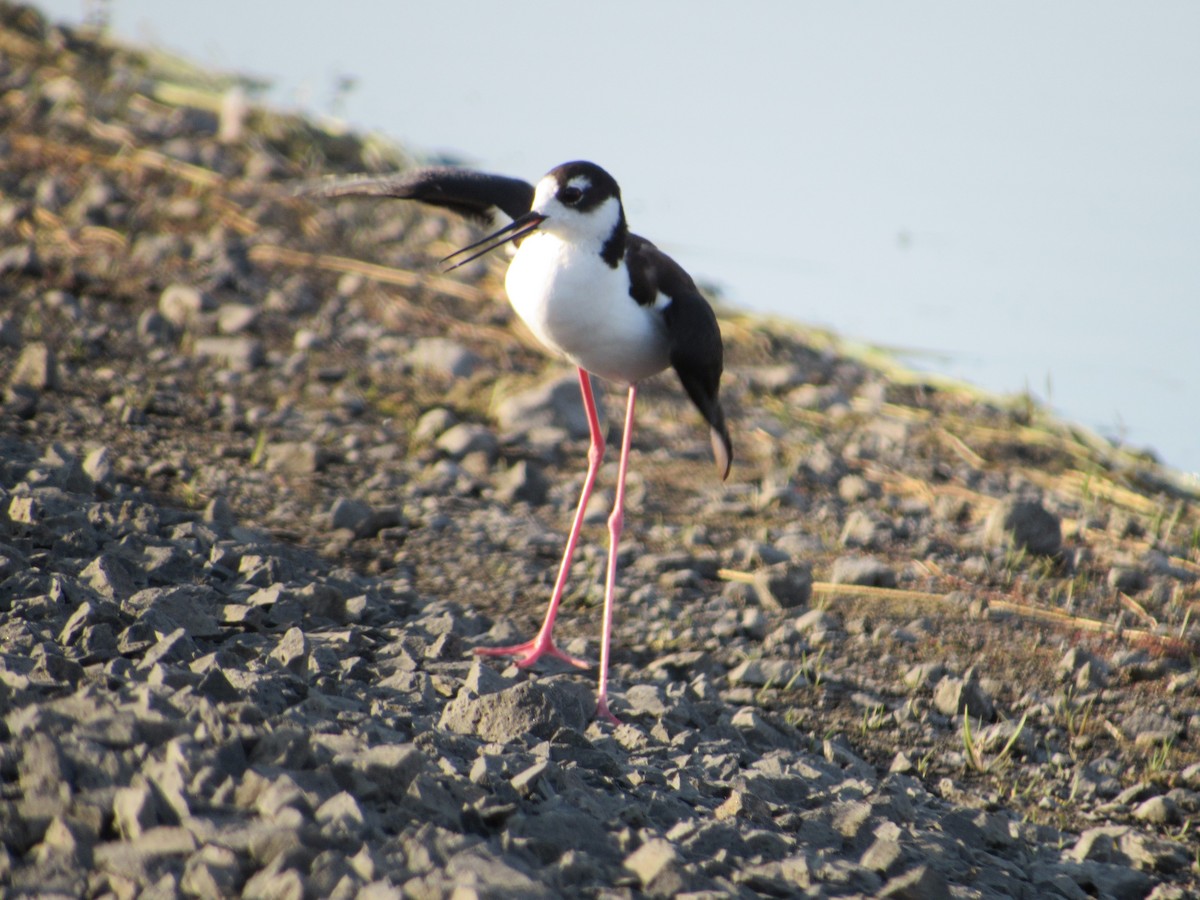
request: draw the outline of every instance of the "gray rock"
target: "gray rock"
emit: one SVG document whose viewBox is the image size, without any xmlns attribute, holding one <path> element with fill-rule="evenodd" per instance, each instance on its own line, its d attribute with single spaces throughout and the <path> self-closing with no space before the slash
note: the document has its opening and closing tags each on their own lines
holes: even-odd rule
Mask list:
<svg viewBox="0 0 1200 900">
<path fill-rule="evenodd" d="M 741 684 L 759 687 L 770 685 L 776 687 L 787 687 L 803 674 L 801 666 L 792 660 L 778 659 L 746 660 L 730 671 L 727 677 L 731 684 Z"/>
<path fill-rule="evenodd" d="M 323 469 L 328 461 L 329 455 L 313 441 L 302 442 L 284 442 L 268 445 L 265 455 L 265 466 L 267 471 L 295 475 L 311 475 Z"/>
<path fill-rule="evenodd" d="M 950 900 L 951 893 L 944 877 L 929 865 L 921 865 L 889 880 L 877 895 L 882 898 L 894 898 L 894 900 Z"/>
<path fill-rule="evenodd" d="M 989 514 L 984 529 L 984 540 L 990 545 L 1000 547 L 1013 547 L 1041 555 L 1055 555 L 1060 551 L 1062 544 L 1060 519 L 1048 511 L 1039 501 L 1009 497 L 1000 501 Z"/>
<path fill-rule="evenodd" d="M 912 760 L 909 755 L 901 751 L 894 756 L 888 768 L 888 773 L 911 774 L 916 768 Z"/>
<path fill-rule="evenodd" d="M 975 736 L 976 744 L 985 752 L 999 752 L 1011 743 L 1012 753 L 1029 757 L 1034 754 L 1037 740 L 1033 726 L 1027 724 L 1018 730 L 1020 722 L 1008 719 L 983 727 Z"/>
<path fill-rule="evenodd" d="M 18 349 L 22 343 L 22 331 L 19 319 L 14 313 L 0 313 L 0 347 L 5 347 L 11 349 Z"/>
<path fill-rule="evenodd" d="M 928 662 L 916 664 L 908 670 L 903 679 L 905 685 L 914 690 L 931 689 L 945 676 L 946 672 L 945 666 L 938 662 Z"/>
<path fill-rule="evenodd" d="M 411 433 L 410 437 L 414 444 L 423 445 L 433 442 L 436 438 L 458 422 L 457 416 L 448 409 L 439 407 L 429 410 L 421 415 Z"/>
<path fill-rule="evenodd" d="M 740 731 L 749 744 L 753 746 L 780 747 L 787 746 L 790 742 L 789 738 L 765 719 L 758 711 L 750 707 L 742 707 L 731 717 L 730 724 Z"/>
<path fill-rule="evenodd" d="M 212 637 L 221 634 L 215 615 L 221 604 L 220 594 L 214 589 L 197 585 L 182 585 L 175 587 L 153 587 L 136 592 L 122 602 L 121 607 L 124 612 L 135 617 L 141 617 L 150 613 L 183 629 L 189 637 Z"/>
<path fill-rule="evenodd" d="M 90 493 L 93 487 L 92 479 L 86 474 L 75 455 L 66 450 L 62 445 L 54 443 L 47 448 L 39 463 L 52 473 L 52 481 L 56 486 L 73 493 Z"/>
<path fill-rule="evenodd" d="M 10 523 L 21 525 L 36 525 L 42 517 L 41 507 L 35 498 L 28 496 L 15 496 L 9 501 L 7 509 L 7 517 Z"/>
<path fill-rule="evenodd" d="M 482 425 L 470 423 L 461 423 L 451 427 L 437 438 L 434 446 L 453 459 L 460 460 L 470 454 L 477 453 L 483 454 L 489 459 L 494 459 L 498 454 L 498 441 L 490 429 Z"/>
<path fill-rule="evenodd" d="M 113 469 L 113 453 L 106 447 L 99 447 L 92 451 L 83 459 L 82 468 L 85 474 L 97 485 L 107 485 L 111 480 Z"/>
<path fill-rule="evenodd" d="M 198 655 L 198 650 L 184 628 L 180 627 L 164 636 L 147 650 L 138 666 L 142 669 L 149 669 L 157 664 L 178 665 L 188 663 Z"/>
<path fill-rule="evenodd" d="M 176 329 L 169 319 L 156 310 L 149 309 L 142 312 L 137 321 L 136 334 L 142 343 L 149 346 L 166 345 L 175 340 L 176 336 Z"/>
<path fill-rule="evenodd" d="M 503 398 L 491 410 L 493 417 L 503 431 L 528 430 L 537 426 L 552 426 L 565 429 L 572 437 L 583 438 L 589 435 L 589 427 L 582 403 L 577 374 L 557 374 L 530 388 Z M 592 378 L 593 393 L 603 422 L 603 403 L 601 382 Z"/>
<path fill-rule="evenodd" d="M 1153 710 L 1140 709 L 1131 712 L 1120 721 L 1121 730 L 1133 739 L 1136 745 L 1145 748 L 1178 740 L 1182 733 L 1182 726 L 1173 717 Z"/>
<path fill-rule="evenodd" d="M 1189 843 L 1175 840 L 1166 840 L 1133 828 L 1120 837 L 1120 849 L 1136 869 L 1148 872 L 1182 872 L 1194 863 L 1194 842 Z"/>
<path fill-rule="evenodd" d="M 224 496 L 220 495 L 211 500 L 205 507 L 202 514 L 202 521 L 208 525 L 212 526 L 219 534 L 224 535 L 237 523 L 232 509 Z"/>
<path fill-rule="evenodd" d="M 18 785 L 26 798 L 39 798 L 43 801 L 49 815 L 57 814 L 59 805 L 64 807 L 69 799 L 74 778 L 74 766 L 50 735 L 34 733 L 28 736 L 20 750 L 20 757 L 15 766 Z M 11 755 L 6 761 L 11 771 L 13 762 Z"/>
<path fill-rule="evenodd" d="M 527 798 L 538 792 L 540 783 L 554 771 L 554 764 L 549 760 L 540 760 L 512 777 L 509 783 L 519 796 Z M 547 793 L 552 794 L 553 790 Z"/>
<path fill-rule="evenodd" d="M 513 686 L 513 681 L 503 676 L 477 656 L 472 660 L 470 669 L 463 683 L 465 689 L 476 695 L 494 693 Z"/>
<path fill-rule="evenodd" d="M 342 853 L 332 850 L 326 850 L 318 855 L 312 862 L 308 884 L 309 889 L 317 896 L 331 900 L 354 900 L 360 896 L 367 900 L 368 894 L 361 891 L 363 887 L 363 880 L 351 863 Z M 392 889 L 398 900 L 400 900 L 399 889 Z"/>
<path fill-rule="evenodd" d="M 369 799 L 373 794 L 387 801 L 394 802 L 402 799 L 406 794 L 411 783 L 429 764 L 425 755 L 414 744 L 382 744 L 338 758 L 336 762 L 350 766 L 361 775 L 370 789 L 358 795 L 363 799 Z"/>
<path fill-rule="evenodd" d="M 360 537 L 366 535 L 368 524 L 371 520 L 372 512 L 370 505 L 364 502 L 345 497 L 339 497 L 333 503 L 329 512 L 329 526 L 334 529 L 348 529 Z"/>
<path fill-rule="evenodd" d="M 893 870 L 901 860 L 903 853 L 901 845 L 894 839 L 877 838 L 862 855 L 859 865 L 884 875 Z"/>
<path fill-rule="evenodd" d="M 92 842 L 86 832 L 71 820 L 57 814 L 51 820 L 43 835 L 41 843 L 33 850 L 33 858 L 48 868 L 58 866 L 79 866 L 83 861 Z"/>
<path fill-rule="evenodd" d="M 826 442 L 822 441 L 811 445 L 800 466 L 799 472 L 810 480 L 823 487 L 833 487 L 846 473 L 846 465 Z"/>
<path fill-rule="evenodd" d="M 684 880 L 680 867 L 681 862 L 675 848 L 667 841 L 660 838 L 653 838 L 642 845 L 625 859 L 623 866 L 634 873 L 644 891 L 651 896 L 674 897 L 684 889 Z"/>
<path fill-rule="evenodd" d="M 42 644 L 35 647 L 31 658 L 34 662 L 34 666 L 29 672 L 29 676 L 32 681 L 42 684 L 68 684 L 73 687 L 81 681 L 84 669 L 77 663 L 61 654 L 54 644 Z"/>
<path fill-rule="evenodd" d="M 110 660 L 118 655 L 117 641 L 114 626 L 104 622 L 92 625 L 85 627 L 77 646 L 78 658 L 82 663 L 90 664 Z"/>
<path fill-rule="evenodd" d="M 858 585 L 891 588 L 896 586 L 897 581 L 895 571 L 874 557 L 858 556 L 844 556 L 837 558 L 834 562 L 831 577 L 831 582 Z"/>
<path fill-rule="evenodd" d="M 262 342 L 257 338 L 239 335 L 232 336 L 213 336 L 197 338 L 193 345 L 193 353 L 199 357 L 218 360 L 231 369 L 238 371 L 248 371 L 262 366 L 266 361 L 266 355 Z"/>
<path fill-rule="evenodd" d="M 990 722 L 996 716 L 993 703 L 974 678 L 958 678 L 948 677 L 940 680 L 934 689 L 933 704 L 945 716 L 956 716 L 962 714 L 964 710 L 974 718 Z"/>
<path fill-rule="evenodd" d="M 789 363 L 743 367 L 740 374 L 752 385 L 758 389 L 775 393 L 800 386 L 806 381 L 810 373 L 804 367 Z"/>
<path fill-rule="evenodd" d="M 849 474 L 839 480 L 837 487 L 839 497 L 847 503 L 855 503 L 871 499 L 879 494 L 879 487 L 859 475 Z"/>
<path fill-rule="evenodd" d="M 218 668 L 213 668 L 206 672 L 195 688 L 197 692 L 218 703 L 234 703 L 242 698 L 241 692 L 235 688 L 223 672 Z"/>
<path fill-rule="evenodd" d="M 187 580 L 193 567 L 193 561 L 189 556 L 178 544 L 172 543 L 160 544 L 147 544 L 142 553 L 141 568 L 145 578 L 153 584 L 175 584 Z"/>
<path fill-rule="evenodd" d="M 1148 584 L 1148 579 L 1146 573 L 1138 567 L 1121 565 L 1115 565 L 1109 571 L 1105 581 L 1109 587 L 1115 590 L 1127 593 L 1136 593 L 1145 589 Z"/>
<path fill-rule="evenodd" d="M 142 778 L 134 782 L 132 786 L 118 789 L 114 794 L 113 805 L 114 822 L 120 834 L 127 840 L 134 840 L 159 823 L 157 795 L 149 783 Z"/>
<path fill-rule="evenodd" d="M 280 869 L 277 865 L 273 864 L 260 870 L 248 879 L 243 887 L 241 895 L 244 900 L 301 900 L 309 894 L 304 876 L 295 868 Z M 285 856 L 281 853 L 277 859 L 281 859 Z"/>
<path fill-rule="evenodd" d="M 509 469 L 497 482 L 496 498 L 505 503 L 525 502 L 535 506 L 543 504 L 546 500 L 550 484 L 539 465 L 526 460 L 520 460 Z"/>
<path fill-rule="evenodd" d="M 970 501 L 965 498 L 951 494 L 938 494 L 935 499 L 931 510 L 935 520 L 954 526 L 961 525 L 969 520 L 972 508 Z"/>
<path fill-rule="evenodd" d="M 188 858 L 180 885 L 181 890 L 187 895 L 203 898 L 216 898 L 236 896 L 242 883 L 242 871 L 237 854 L 230 848 L 209 843 Z"/>
<path fill-rule="evenodd" d="M 63 626 L 58 637 L 59 643 L 67 646 L 75 643 L 81 639 L 86 628 L 104 620 L 113 621 L 119 621 L 119 617 L 116 607 L 110 604 L 101 605 L 102 601 L 82 601 L 76 608 Z"/>
<path fill-rule="evenodd" d="M 295 333 L 293 339 L 293 345 L 294 349 L 301 352 L 320 349 L 324 347 L 326 343 L 325 337 L 318 332 L 310 328 L 299 328 Z"/>
<path fill-rule="evenodd" d="M 1181 819 L 1181 813 L 1179 808 L 1170 798 L 1163 796 L 1156 796 L 1148 799 L 1139 804 L 1133 811 L 1133 818 L 1153 825 L 1164 826 L 1177 824 Z"/>
<path fill-rule="evenodd" d="M 341 791 L 328 799 L 315 810 L 314 818 L 323 831 L 331 836 L 345 836 L 352 837 L 361 833 L 366 822 L 366 815 L 356 799 L 349 792 Z"/>
<path fill-rule="evenodd" d="M 849 514 L 839 537 L 839 543 L 844 547 L 869 549 L 882 548 L 890 542 L 894 533 L 891 523 L 874 513 L 857 509 Z"/>
<path fill-rule="evenodd" d="M 481 358 L 456 341 L 444 338 L 419 338 L 407 355 L 408 362 L 419 371 L 454 378 L 469 378 L 482 364 Z"/>
<path fill-rule="evenodd" d="M 624 699 L 628 714 L 632 716 L 646 715 L 659 720 L 668 713 L 671 708 L 663 690 L 658 686 L 650 684 L 630 685 L 625 692 Z"/>
<path fill-rule="evenodd" d="M 48 345 L 40 342 L 33 342 L 26 345 L 20 353 L 9 380 L 10 390 L 26 390 L 36 394 L 49 390 L 57 390 L 60 385 L 59 371 L 55 353 Z"/>
<path fill-rule="evenodd" d="M 309 644 L 303 632 L 299 627 L 291 627 L 285 633 L 269 656 L 296 674 L 303 675 L 307 673 L 309 658 Z"/>
<path fill-rule="evenodd" d="M 0 252 L 0 273 L 15 273 L 31 275 L 37 275 L 41 273 L 42 267 L 36 248 L 32 243 L 21 243 L 3 248 Z M 40 189 L 37 195 L 39 205 L 45 203 Z M 42 182 L 51 185 L 55 182 Z"/>
<path fill-rule="evenodd" d="M 134 841 L 115 841 L 98 844 L 94 848 L 94 863 L 99 869 L 120 874 L 149 887 L 138 895 L 143 897 L 160 898 L 179 896 L 178 879 L 174 873 L 163 875 L 159 874 L 172 863 L 193 853 L 197 846 L 195 837 L 185 828 L 174 826 L 160 826 L 147 830 Z"/>
<path fill-rule="evenodd" d="M 331 529 L 348 529 L 358 539 L 374 537 L 386 529 L 393 529 L 404 524 L 405 520 L 399 507 L 373 507 L 360 501 L 339 496 L 334 502 L 330 510 L 329 517 Z"/>
<path fill-rule="evenodd" d="M 867 779 L 875 777 L 875 770 L 873 766 L 865 761 L 850 749 L 842 739 L 827 739 L 822 742 L 822 753 L 825 759 L 846 770 L 857 777 Z"/>
<path fill-rule="evenodd" d="M 218 328 L 224 335 L 236 335 L 246 331 L 253 330 L 260 316 L 259 308 L 246 304 L 231 303 L 221 305 L 217 312 L 217 320 Z"/>
<path fill-rule="evenodd" d="M 580 691 L 563 685 L 525 682 L 505 690 L 481 696 L 462 690 L 444 709 L 438 726 L 459 734 L 474 734 L 487 741 L 506 743 L 516 741 L 528 733 L 546 739 L 564 726 L 581 730 L 592 713 Z"/>
<path fill-rule="evenodd" d="M 1096 687 L 1103 687 L 1107 682 L 1109 674 L 1109 667 L 1097 657 L 1076 645 L 1068 649 L 1056 667 L 1056 674 L 1060 680 L 1073 682 L 1079 690 L 1087 690 Z"/>
<path fill-rule="evenodd" d="M 795 621 L 795 627 L 798 633 L 804 636 L 812 643 L 818 645 L 832 639 L 844 636 L 840 618 L 832 613 L 821 609 L 811 609 L 799 616 Z"/>
<path fill-rule="evenodd" d="M 136 592 L 136 587 L 129 564 L 119 557 L 104 552 L 92 561 L 80 574 L 80 580 L 106 598 L 120 602 L 132 596 Z"/>
<path fill-rule="evenodd" d="M 487 846 L 473 846 L 456 854 L 446 862 L 445 877 L 449 883 L 446 889 L 438 891 L 430 896 L 521 898 L 532 900 L 550 900 L 559 894 L 550 886 L 542 883 L 519 868 L 517 858 L 502 859 Z"/>
<path fill-rule="evenodd" d="M 190 285 L 176 283 L 168 286 L 159 296 L 158 311 L 165 319 L 178 328 L 182 329 L 190 326 L 199 315 L 215 308 L 215 304 L 210 297 L 200 290 Z"/>
<path fill-rule="evenodd" d="M 767 608 L 779 611 L 795 609 L 805 605 L 810 601 L 813 581 L 811 567 L 802 564 L 778 563 L 759 570 L 754 576 L 754 587 L 760 603 Z"/>
<path fill-rule="evenodd" d="M 873 830 L 873 824 L 871 820 L 872 808 L 866 801 L 856 800 L 836 802 L 831 809 L 831 826 L 850 842 L 859 843 L 861 835 Z"/>
</svg>

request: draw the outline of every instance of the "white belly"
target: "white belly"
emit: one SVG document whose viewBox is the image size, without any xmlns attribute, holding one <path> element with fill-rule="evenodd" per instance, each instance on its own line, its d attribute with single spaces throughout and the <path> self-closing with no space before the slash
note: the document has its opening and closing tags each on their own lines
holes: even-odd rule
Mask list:
<svg viewBox="0 0 1200 900">
<path fill-rule="evenodd" d="M 628 276 L 624 267 L 610 268 L 595 251 L 575 247 L 552 234 L 539 231 L 523 241 L 506 274 L 506 292 L 515 311 L 545 346 L 580 367 L 604 379 L 623 384 L 634 383 L 664 370 L 669 363 L 667 341 L 663 324 L 654 309 L 640 307 L 629 294 Z"/>
</svg>

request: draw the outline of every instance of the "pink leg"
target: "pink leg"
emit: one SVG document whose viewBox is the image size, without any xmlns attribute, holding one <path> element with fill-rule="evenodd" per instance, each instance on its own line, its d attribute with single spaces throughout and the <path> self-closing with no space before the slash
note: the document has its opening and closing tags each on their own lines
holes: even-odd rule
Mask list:
<svg viewBox="0 0 1200 900">
<path fill-rule="evenodd" d="M 598 699 L 596 717 L 605 719 L 615 724 L 621 724 L 619 719 L 609 711 L 607 700 L 607 686 L 613 613 L 613 598 L 615 586 L 619 540 L 623 525 L 623 510 L 627 469 L 634 421 L 634 412 L 637 390 L 636 385 L 631 385 L 629 389 L 624 430 L 621 449 L 614 507 L 608 521 L 610 536 L 610 546 L 607 567 L 603 617 Z"/>
<path fill-rule="evenodd" d="M 491 656 L 517 656 L 516 664 L 522 668 L 534 664 L 542 655 L 549 655 L 581 668 L 586 668 L 590 665 L 585 661 L 571 656 L 558 649 L 552 640 L 552 631 L 563 594 L 588 503 L 605 449 L 605 444 L 588 375 L 582 368 L 578 372 L 591 439 L 588 455 L 588 469 L 544 622 L 536 637 L 522 644 L 500 647 L 475 649 L 476 655 Z"/>
</svg>

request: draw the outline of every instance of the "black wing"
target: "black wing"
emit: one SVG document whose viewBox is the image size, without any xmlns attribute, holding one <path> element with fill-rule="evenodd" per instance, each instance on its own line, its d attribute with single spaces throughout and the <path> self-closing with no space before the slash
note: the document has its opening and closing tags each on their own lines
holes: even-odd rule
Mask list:
<svg viewBox="0 0 1200 900">
<path fill-rule="evenodd" d="M 733 456 L 732 445 L 719 399 L 720 380 L 723 370 L 723 345 L 715 313 L 696 287 L 690 275 L 677 263 L 645 239 L 629 234 L 626 247 L 627 259 L 631 274 L 631 292 L 638 303 L 652 303 L 659 294 L 667 295 L 671 301 L 661 308 L 669 341 L 669 360 L 687 394 L 710 426 L 713 453 L 722 481 L 728 476 Z"/>
<path fill-rule="evenodd" d="M 497 213 L 502 213 L 512 220 L 529 212 L 534 197 L 534 186 L 520 179 L 450 167 L 427 167 L 389 176 L 364 175 L 335 178 L 302 186 L 297 192 L 306 196 L 327 197 L 372 196 L 414 200 L 448 209 L 485 224 L 493 225 L 500 224 Z"/>
</svg>

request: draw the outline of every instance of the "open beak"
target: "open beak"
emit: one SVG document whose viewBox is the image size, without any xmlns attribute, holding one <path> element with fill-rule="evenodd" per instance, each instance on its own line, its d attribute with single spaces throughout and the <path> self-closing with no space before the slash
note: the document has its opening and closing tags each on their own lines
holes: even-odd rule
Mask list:
<svg viewBox="0 0 1200 900">
<path fill-rule="evenodd" d="M 442 259 L 441 262 L 446 263 L 460 255 L 481 247 L 483 248 L 448 267 L 446 271 L 450 271 L 478 258 L 512 240 L 518 240 L 535 231 L 546 216 L 532 211 L 516 219 L 511 223 L 476 242 L 460 249 Z"/>
</svg>

